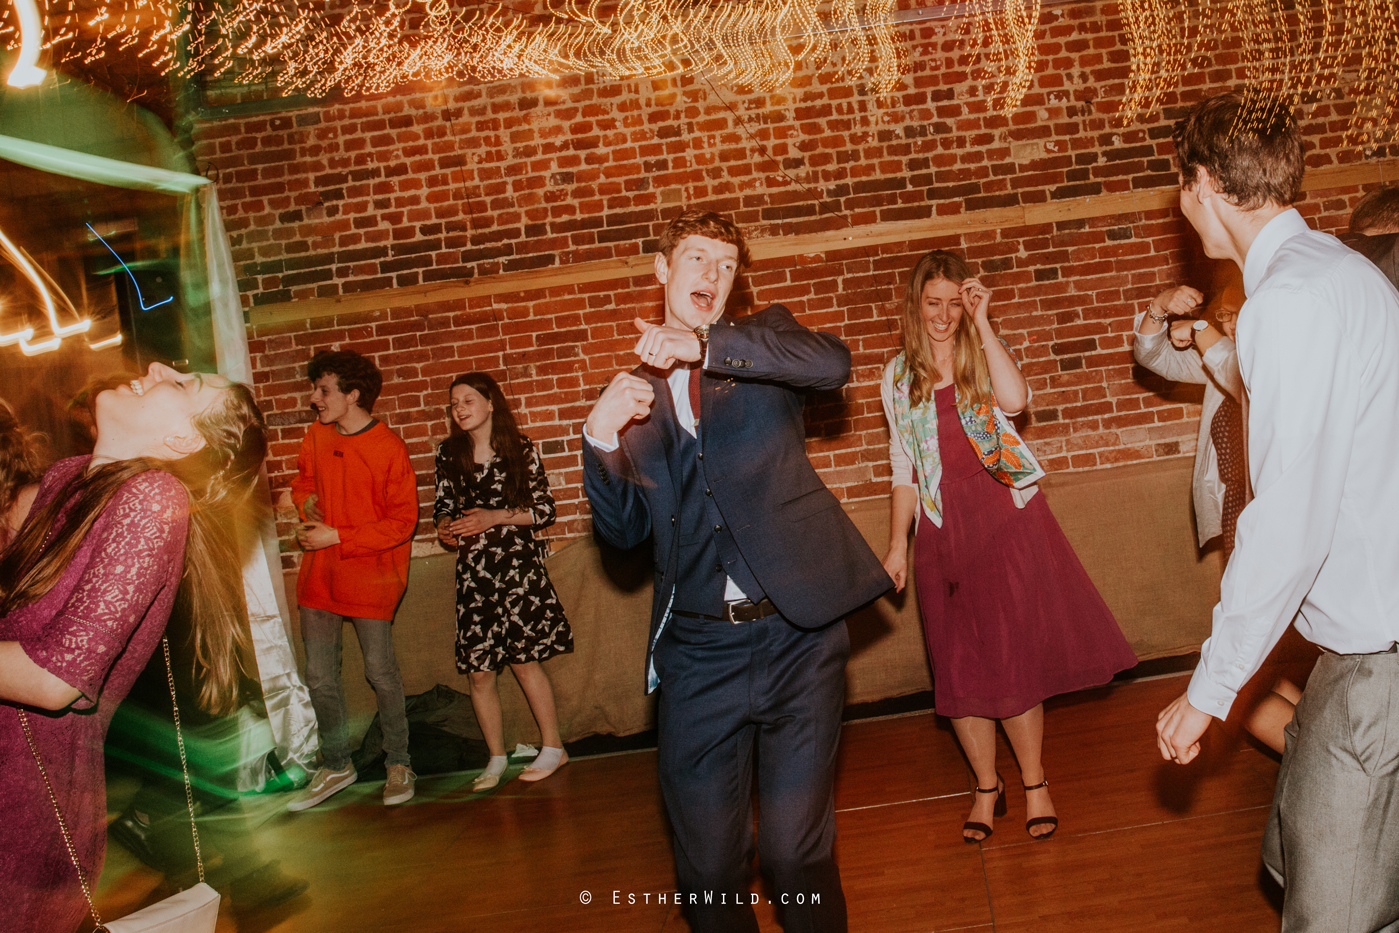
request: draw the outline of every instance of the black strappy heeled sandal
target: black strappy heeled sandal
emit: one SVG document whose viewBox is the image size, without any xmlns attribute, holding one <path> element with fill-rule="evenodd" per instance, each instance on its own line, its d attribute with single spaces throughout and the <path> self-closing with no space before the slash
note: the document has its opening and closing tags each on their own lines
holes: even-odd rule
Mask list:
<svg viewBox="0 0 1399 933">
<path fill-rule="evenodd" d="M 964 833 L 963 839 L 964 843 L 971 844 L 982 842 L 989 838 L 994 832 L 992 827 L 984 823 L 969 820 L 964 823 L 963 829 Z M 975 787 L 975 793 L 982 794 L 998 794 L 993 810 L 993 816 L 998 818 L 1007 815 L 1007 806 L 1004 781 L 997 772 L 997 786 L 989 789 Z M 985 834 L 980 838 L 973 838 L 964 834 L 969 830 L 981 832 Z"/>
<path fill-rule="evenodd" d="M 1026 823 L 1026 832 L 1032 839 L 1041 840 L 1048 839 L 1057 831 L 1058 821 L 1057 815 L 1028 819 Z M 1022 785 L 1026 792 L 1048 787 L 1049 783 L 1047 779 L 1035 785 Z M 1051 831 L 1041 834 L 1034 834 L 1031 829 L 1044 825 L 1052 826 Z"/>
</svg>

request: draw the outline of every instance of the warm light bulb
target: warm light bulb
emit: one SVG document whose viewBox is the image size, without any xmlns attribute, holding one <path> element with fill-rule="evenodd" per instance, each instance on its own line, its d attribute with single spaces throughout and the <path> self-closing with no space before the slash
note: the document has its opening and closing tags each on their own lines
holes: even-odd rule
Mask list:
<svg viewBox="0 0 1399 933">
<path fill-rule="evenodd" d="M 43 23 L 36 0 L 14 0 L 14 5 L 19 21 L 21 36 L 21 44 L 16 63 L 7 79 L 7 85 L 17 88 L 25 88 L 40 85 L 47 75 L 47 71 L 36 66 L 43 42 Z"/>
</svg>

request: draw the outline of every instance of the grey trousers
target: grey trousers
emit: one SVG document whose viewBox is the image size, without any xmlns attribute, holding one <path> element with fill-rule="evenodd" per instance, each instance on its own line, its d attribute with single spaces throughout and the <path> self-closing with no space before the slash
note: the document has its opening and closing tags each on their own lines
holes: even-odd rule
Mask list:
<svg viewBox="0 0 1399 933">
<path fill-rule="evenodd" d="M 387 765 L 409 765 L 408 742 L 409 736 L 402 679 L 394 651 L 391 621 L 348 617 L 318 609 L 299 607 L 300 626 L 307 657 L 306 678 L 320 735 L 323 766 L 336 772 L 350 764 L 347 710 L 341 680 L 342 633 L 345 621 L 354 625 L 362 653 L 366 678 L 374 689 L 379 713 Z"/>
<path fill-rule="evenodd" d="M 1285 888 L 1282 933 L 1399 933 L 1399 653 L 1393 650 L 1382 654 L 1354 655 L 1322 654 L 1309 679 L 1293 720 L 1286 728 L 1286 745 L 1263 845 L 1263 859 L 1269 871 Z"/>
</svg>

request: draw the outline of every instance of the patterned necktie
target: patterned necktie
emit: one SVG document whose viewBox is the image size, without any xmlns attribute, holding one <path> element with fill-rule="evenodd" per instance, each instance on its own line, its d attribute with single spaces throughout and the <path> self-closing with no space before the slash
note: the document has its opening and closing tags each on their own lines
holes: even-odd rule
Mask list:
<svg viewBox="0 0 1399 933">
<path fill-rule="evenodd" d="M 1243 420 L 1241 405 L 1231 397 L 1225 396 L 1211 419 L 1210 436 L 1215 449 L 1220 479 L 1226 489 L 1222 504 L 1221 527 L 1225 555 L 1229 555 L 1234 548 L 1237 519 L 1249 499 L 1247 454 L 1243 439 Z"/>
</svg>

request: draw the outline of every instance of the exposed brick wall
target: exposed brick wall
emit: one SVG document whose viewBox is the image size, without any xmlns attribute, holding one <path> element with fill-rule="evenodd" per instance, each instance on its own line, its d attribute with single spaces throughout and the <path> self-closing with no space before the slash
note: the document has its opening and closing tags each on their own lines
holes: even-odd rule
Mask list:
<svg viewBox="0 0 1399 933">
<path fill-rule="evenodd" d="M 991 110 L 953 42 L 933 23 L 907 29 L 910 70 L 903 92 L 881 99 L 826 75 L 799 73 L 791 87 L 770 95 L 742 94 L 692 78 L 610 82 L 595 75 L 511 82 L 326 104 L 315 109 L 202 124 L 197 131 L 199 159 L 216 169 L 242 291 L 250 306 L 546 268 L 643 253 L 682 203 L 730 213 L 756 239 L 1158 188 L 1173 184 L 1169 123 L 1182 105 L 1223 87 L 1230 78 L 1228 55 L 1149 123 L 1122 128 L 1115 119 L 1128 68 L 1115 2 L 1048 8 L 1040 25 L 1041 70 L 1023 105 L 1009 121 Z M 786 303 L 806 325 L 841 335 L 854 351 L 855 372 L 846 390 L 817 397 L 809 410 L 809 450 L 824 478 L 843 498 L 863 498 L 887 493 L 887 437 L 878 397 L 879 370 L 895 350 L 900 284 L 918 255 L 936 246 L 963 250 L 994 293 L 993 319 L 1023 363 L 1035 394 L 1026 432 L 1050 469 L 1080 469 L 1193 453 L 1198 397 L 1133 369 L 1128 338 L 1133 310 L 1163 286 L 1207 275 L 1195 238 L 1175 210 L 1157 210 L 759 261 L 746 275 L 736 303 Z M 375 357 L 387 379 L 379 410 L 410 445 L 428 503 L 434 443 L 446 434 L 446 387 L 455 374 L 481 368 L 500 376 L 527 432 L 542 445 L 559 509 L 555 539 L 587 533 L 577 430 L 599 388 L 618 370 L 631 367 L 632 317 L 659 318 L 660 291 L 647 276 L 249 328 L 258 392 L 276 422 L 271 465 L 274 488 L 286 487 L 304 425 L 304 361 L 317 349 L 348 346 Z M 1311 168 L 1362 160 L 1363 153 L 1340 149 L 1345 107 L 1323 103 L 1304 120 Z M 1361 190 L 1353 187 L 1308 195 L 1303 212 L 1324 229 L 1339 230 Z"/>
</svg>

